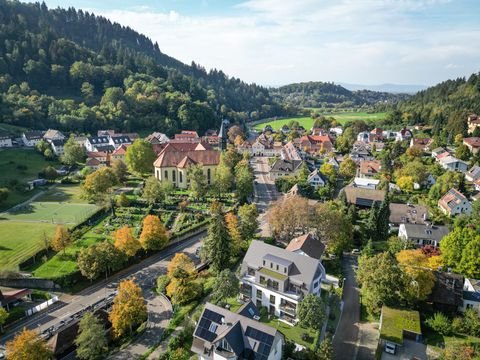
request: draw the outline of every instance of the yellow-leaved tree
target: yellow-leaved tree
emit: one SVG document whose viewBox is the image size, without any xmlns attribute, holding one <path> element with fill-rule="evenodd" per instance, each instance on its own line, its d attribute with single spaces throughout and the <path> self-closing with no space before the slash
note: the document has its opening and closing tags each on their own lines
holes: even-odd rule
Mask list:
<svg viewBox="0 0 480 360">
<path fill-rule="evenodd" d="M 65 256 L 65 250 L 68 245 L 72 242 L 72 239 L 67 229 L 62 225 L 58 225 L 54 234 L 51 240 L 50 245 L 56 252 L 63 251 L 63 252 Z"/>
<path fill-rule="evenodd" d="M 168 233 L 165 227 L 162 223 L 159 217 L 154 215 L 147 215 L 143 221 L 143 225 L 142 232 L 140 236 L 140 243 L 142 247 L 146 250 L 159 250 L 163 248 L 167 243 L 169 238 Z"/>
<path fill-rule="evenodd" d="M 241 249 L 242 243 L 242 237 L 237 216 L 232 212 L 228 212 L 225 216 L 225 221 L 227 229 L 232 240 L 232 252 L 234 255 L 238 255 Z"/>
<path fill-rule="evenodd" d="M 133 236 L 133 232 L 131 228 L 126 225 L 113 232 L 112 236 L 114 240 L 115 247 L 128 256 L 134 256 L 141 247 L 139 241 Z"/>
<path fill-rule="evenodd" d="M 202 290 L 198 288 L 198 284 L 193 282 L 194 278 L 194 273 L 195 267 L 193 261 L 188 256 L 183 253 L 177 253 L 170 262 L 167 268 L 167 276 L 169 277 L 170 281 L 166 289 L 166 293 L 171 299 L 173 304 L 184 304 L 194 299 L 198 294 Z"/>
<path fill-rule="evenodd" d="M 403 250 L 396 254 L 396 258 L 402 271 L 403 285 L 402 296 L 409 302 L 413 303 L 419 301 L 425 300 L 431 293 L 435 283 L 435 277 L 430 266 L 431 262 L 427 256 L 419 249 L 413 249 L 409 250 Z"/>
<path fill-rule="evenodd" d="M 16 335 L 13 340 L 6 343 L 6 355 L 9 360 L 48 360 L 54 358 L 51 350 L 46 343 L 37 335 L 35 331 L 24 328 L 21 332 Z"/>
<path fill-rule="evenodd" d="M 120 337 L 128 333 L 132 333 L 135 327 L 143 323 L 147 317 L 147 309 L 141 288 L 132 280 L 124 280 L 119 285 L 118 292 L 114 299 L 112 309 L 109 315 L 109 319 L 112 324 L 113 333 L 116 338 Z"/>
</svg>

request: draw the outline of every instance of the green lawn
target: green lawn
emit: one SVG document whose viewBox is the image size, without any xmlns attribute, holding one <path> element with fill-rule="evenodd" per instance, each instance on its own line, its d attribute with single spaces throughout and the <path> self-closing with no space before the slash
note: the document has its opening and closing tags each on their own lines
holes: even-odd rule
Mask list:
<svg viewBox="0 0 480 360">
<path fill-rule="evenodd" d="M 57 166 L 60 164 L 55 161 L 46 161 L 42 155 L 31 149 L 4 149 L 0 151 L 0 187 L 8 187 L 14 182 L 20 185 L 18 190 L 11 190 L 8 199 L 0 204 L 0 211 L 11 207 L 32 197 L 38 190 L 28 191 L 24 191 L 20 189 L 24 187 L 20 184 L 25 184 L 29 181 L 38 178 L 38 173 L 47 166 Z"/>
<path fill-rule="evenodd" d="M 355 120 L 373 121 L 382 120 L 386 117 L 386 113 L 382 112 L 377 113 L 355 112 L 338 112 L 334 113 L 324 113 L 323 115 L 327 117 L 334 117 L 340 124 L 344 124 L 347 122 Z M 294 120 L 299 122 L 301 126 L 308 130 L 312 127 L 314 120 L 310 117 L 292 117 L 263 123 L 255 125 L 255 129 L 259 131 L 263 130 L 266 125 L 270 125 L 275 130 L 279 130 L 282 126 L 287 124 L 291 121 Z"/>
<path fill-rule="evenodd" d="M 396 309 L 383 306 L 382 311 L 382 316 L 380 336 L 383 339 L 391 341 L 397 344 L 403 344 L 403 334 L 405 330 L 416 334 L 421 334 L 420 316 L 418 311 L 403 309 Z"/>
<path fill-rule="evenodd" d="M 303 328 L 299 325 L 291 326 L 280 320 L 274 317 L 269 320 L 262 319 L 261 321 L 270 326 L 280 331 L 287 339 L 296 343 L 304 346 L 313 350 L 319 333 L 309 328 Z M 304 333 L 308 334 L 308 340 L 306 341 L 301 338 Z"/>
<path fill-rule="evenodd" d="M 87 204 L 53 202 L 39 202 L 35 201 L 18 209 L 13 212 L 9 212 L 4 215 L 3 219 L 16 221 L 35 222 L 39 221 L 44 222 L 67 224 L 73 225 L 81 222 L 94 213 L 97 209 L 97 205 Z"/>
<path fill-rule="evenodd" d="M 18 265 L 30 257 L 43 248 L 42 241 L 44 234 L 51 236 L 55 230 L 55 225 L 48 223 L 28 223 L 12 221 L 0 220 L 0 269 L 16 270 Z"/>
</svg>

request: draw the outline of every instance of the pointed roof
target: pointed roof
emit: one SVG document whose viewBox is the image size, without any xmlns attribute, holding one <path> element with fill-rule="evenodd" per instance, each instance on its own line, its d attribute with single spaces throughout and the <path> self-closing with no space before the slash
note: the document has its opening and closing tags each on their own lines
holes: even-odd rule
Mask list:
<svg viewBox="0 0 480 360">
<path fill-rule="evenodd" d="M 296 238 L 292 239 L 286 248 L 286 250 L 294 252 L 303 252 L 309 257 L 317 259 L 321 259 L 322 256 L 325 249 L 325 245 L 321 241 L 314 238 L 312 234 L 308 233 L 308 234 L 303 235 Z"/>
</svg>

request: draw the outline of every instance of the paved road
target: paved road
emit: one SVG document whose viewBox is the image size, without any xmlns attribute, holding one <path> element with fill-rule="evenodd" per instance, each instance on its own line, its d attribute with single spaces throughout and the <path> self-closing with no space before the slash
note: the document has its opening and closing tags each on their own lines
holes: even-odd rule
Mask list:
<svg viewBox="0 0 480 360">
<path fill-rule="evenodd" d="M 344 283 L 343 297 L 344 305 L 342 316 L 333 340 L 334 358 L 338 360 L 352 360 L 356 359 L 358 346 L 357 342 L 359 335 L 360 307 L 358 285 L 356 281 L 353 266 L 356 265 L 356 257 L 347 255 L 343 259 L 343 269 L 346 279 Z"/>
<path fill-rule="evenodd" d="M 268 176 L 269 171 L 268 158 L 264 157 L 254 157 L 254 173 L 256 182 L 254 186 L 254 197 L 256 205 L 260 212 L 259 219 L 259 226 L 262 238 L 271 236 L 270 229 L 266 219 L 266 211 L 272 202 L 276 200 L 279 196 L 274 183 Z"/>
<path fill-rule="evenodd" d="M 58 323 L 61 320 L 68 317 L 113 292 L 118 284 L 120 280 L 131 277 L 135 277 L 136 281 L 147 295 L 153 286 L 155 280 L 162 271 L 166 271 L 166 266 L 170 258 L 177 252 L 183 251 L 194 254 L 205 234 L 201 233 L 193 237 L 178 244 L 171 245 L 159 253 L 133 266 L 118 273 L 107 280 L 104 280 L 84 290 L 73 296 L 63 296 L 60 301 L 46 311 L 33 316 L 9 329 L 7 334 L 0 338 L 0 345 L 14 337 L 15 333 L 25 327 L 40 331 Z M 151 309 L 157 306 L 151 305 Z"/>
</svg>

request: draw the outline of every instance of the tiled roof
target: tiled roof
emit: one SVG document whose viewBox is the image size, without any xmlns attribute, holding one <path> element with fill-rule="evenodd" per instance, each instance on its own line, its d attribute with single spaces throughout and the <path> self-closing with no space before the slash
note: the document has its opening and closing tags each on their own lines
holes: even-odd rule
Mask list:
<svg viewBox="0 0 480 360">
<path fill-rule="evenodd" d="M 286 248 L 286 250 L 294 252 L 298 251 L 302 251 L 309 256 L 316 259 L 321 259 L 322 256 L 325 249 L 325 245 L 321 241 L 316 239 L 309 233 L 298 237 L 291 240 Z"/>
<path fill-rule="evenodd" d="M 220 152 L 215 150 L 172 151 L 168 150 L 167 152 L 168 145 L 160 154 L 156 161 L 154 163 L 154 167 L 177 167 L 181 165 L 185 166 L 189 164 L 218 165 L 220 158 Z"/>
<path fill-rule="evenodd" d="M 385 191 L 381 190 L 376 190 L 356 187 L 350 186 L 346 186 L 344 189 L 346 196 L 348 202 L 360 206 L 371 207 L 374 202 L 382 202 L 385 198 Z"/>
<path fill-rule="evenodd" d="M 468 145 L 474 148 L 479 148 L 480 146 L 480 137 L 470 137 L 468 138 L 464 138 L 463 140 L 464 144 Z"/>
<path fill-rule="evenodd" d="M 360 173 L 363 174 L 374 174 L 379 172 L 381 168 L 381 163 L 379 160 L 375 160 L 367 161 L 369 160 L 364 160 L 360 162 Z"/>
<path fill-rule="evenodd" d="M 443 207 L 444 208 L 452 208 L 461 203 L 467 199 L 463 194 L 456 190 L 457 189 L 451 188 L 439 201 L 439 205 Z"/>
</svg>

